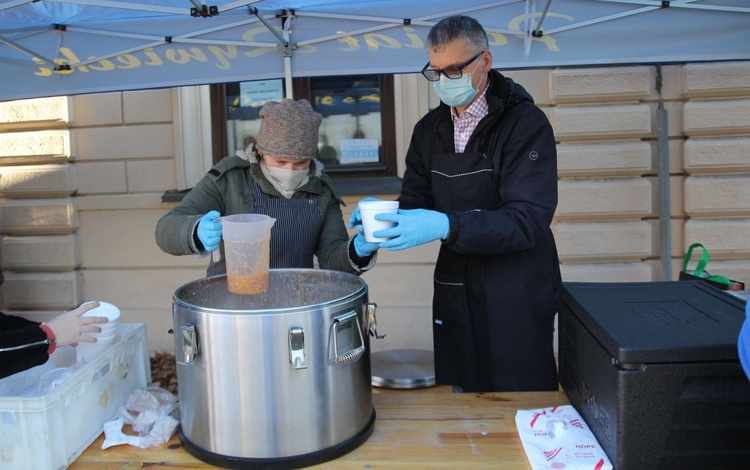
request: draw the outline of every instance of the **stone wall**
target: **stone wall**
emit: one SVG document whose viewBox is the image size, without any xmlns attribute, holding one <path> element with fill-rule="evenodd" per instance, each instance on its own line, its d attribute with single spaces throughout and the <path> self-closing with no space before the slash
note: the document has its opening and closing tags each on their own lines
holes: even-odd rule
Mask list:
<svg viewBox="0 0 750 470">
<path fill-rule="evenodd" d="M 661 280 L 659 173 L 659 125 L 665 113 L 670 189 L 669 239 L 671 278 L 676 279 L 687 246 L 701 241 L 712 254 L 708 270 L 750 283 L 750 91 L 750 62 L 727 63 L 561 69 L 515 71 L 506 74 L 523 84 L 550 118 L 558 140 L 560 201 L 553 228 L 558 242 L 564 281 L 632 282 Z M 183 170 L 195 160 L 186 136 L 193 136 L 181 119 L 175 90 L 155 90 L 18 101 L 0 103 L 0 208 L 2 271 L 2 310 L 41 321 L 92 298 L 112 302 L 123 310 L 123 321 L 147 322 L 151 351 L 172 350 L 171 300 L 176 287 L 205 275 L 206 258 L 176 257 L 161 253 L 153 239 L 155 223 L 174 204 L 161 202 L 162 193 L 194 184 Z M 432 271 L 439 246 L 435 243 L 400 252 L 380 252 L 377 267 L 362 277 L 368 282 L 370 301 L 377 303 L 379 328 L 387 337 L 373 344 L 373 350 L 400 348 L 431 348 L 430 306 L 432 293 Z M 399 167 L 402 172 L 404 155 L 413 123 L 437 101 L 428 84 L 417 75 L 397 76 L 397 102 L 410 104 L 397 107 Z M 345 219 L 362 196 L 346 196 Z"/>
</svg>

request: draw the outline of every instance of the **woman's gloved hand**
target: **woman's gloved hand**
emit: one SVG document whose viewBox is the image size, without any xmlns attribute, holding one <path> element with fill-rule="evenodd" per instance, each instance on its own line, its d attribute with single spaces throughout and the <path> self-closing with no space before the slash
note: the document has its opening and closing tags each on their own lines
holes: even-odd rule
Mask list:
<svg viewBox="0 0 750 470">
<path fill-rule="evenodd" d="M 216 250 L 219 246 L 222 235 L 222 226 L 220 222 L 216 222 L 215 219 L 220 218 L 220 212 L 213 210 L 203 216 L 200 220 L 197 229 L 197 235 L 199 240 L 203 245 L 204 249 L 209 252 Z"/>
<path fill-rule="evenodd" d="M 445 239 L 448 235 L 449 229 L 449 220 L 446 214 L 431 210 L 421 209 L 403 210 L 399 209 L 397 214 L 382 213 L 375 216 L 376 220 L 395 222 L 397 226 L 372 233 L 376 237 L 389 238 L 391 239 L 380 243 L 380 248 L 387 248 L 393 251 L 402 250 L 441 239 Z"/>
<path fill-rule="evenodd" d="M 360 222 L 357 233 L 353 241 L 355 250 L 357 254 L 361 257 L 366 258 L 373 254 L 380 247 L 380 243 L 374 242 L 367 242 L 365 238 L 364 231 L 363 227 Z"/>
<path fill-rule="evenodd" d="M 362 221 L 361 216 L 358 203 L 354 211 L 350 217 L 349 222 L 349 228 L 353 228 L 358 225 L 361 227 Z M 365 201 L 378 201 L 379 199 L 372 197 L 368 197 L 361 200 L 360 202 Z M 364 235 L 362 235 L 363 239 L 364 241 Z"/>
</svg>

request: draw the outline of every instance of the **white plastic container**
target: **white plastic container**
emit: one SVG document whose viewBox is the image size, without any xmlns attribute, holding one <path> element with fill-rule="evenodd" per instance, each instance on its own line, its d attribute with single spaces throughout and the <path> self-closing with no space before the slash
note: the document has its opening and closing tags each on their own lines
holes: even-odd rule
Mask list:
<svg viewBox="0 0 750 470">
<path fill-rule="evenodd" d="M 75 349 L 70 346 L 58 348 L 46 365 L 16 374 L 3 380 L 22 380 L 25 374 L 31 375 L 40 368 L 72 367 L 73 373 L 45 395 L 37 396 L 0 396 L 0 469 L 47 470 L 66 469 L 103 431 L 102 425 L 111 419 L 133 390 L 146 387 L 151 381 L 150 365 L 146 327 L 144 323 L 120 323 L 118 330 L 119 339 L 97 358 L 87 363 L 76 363 Z"/>
</svg>

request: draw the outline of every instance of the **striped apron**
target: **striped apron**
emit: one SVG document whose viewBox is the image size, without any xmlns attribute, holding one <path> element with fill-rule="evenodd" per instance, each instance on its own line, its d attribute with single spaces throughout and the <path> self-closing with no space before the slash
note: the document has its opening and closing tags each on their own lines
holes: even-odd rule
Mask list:
<svg viewBox="0 0 750 470">
<path fill-rule="evenodd" d="M 271 231 L 271 244 L 270 268 L 313 268 L 314 257 L 324 216 L 317 203 L 317 196 L 312 195 L 308 197 L 287 199 L 282 197 L 272 197 L 262 192 L 257 184 L 253 184 L 253 189 L 255 213 L 267 215 L 276 219 Z"/>
</svg>

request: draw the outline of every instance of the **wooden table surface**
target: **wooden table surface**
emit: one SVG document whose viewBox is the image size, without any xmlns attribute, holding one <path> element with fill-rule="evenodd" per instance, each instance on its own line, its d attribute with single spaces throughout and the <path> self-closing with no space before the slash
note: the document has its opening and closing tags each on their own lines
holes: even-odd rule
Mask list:
<svg viewBox="0 0 750 470">
<path fill-rule="evenodd" d="M 518 409 L 533 409 L 570 404 L 564 392 L 525 392 L 477 394 L 473 393 L 454 394 L 448 386 L 405 390 L 374 388 L 373 401 L 376 412 L 375 430 L 365 443 L 344 456 L 309 468 L 322 469 L 530 469 L 529 465 L 515 426 L 515 414 Z M 102 433 L 69 468 L 73 470 L 140 469 L 180 468 L 195 469 L 217 468 L 190 455 L 183 448 L 176 434 L 165 444 L 144 449 L 123 445 L 100 450 L 104 437 Z"/>
</svg>

